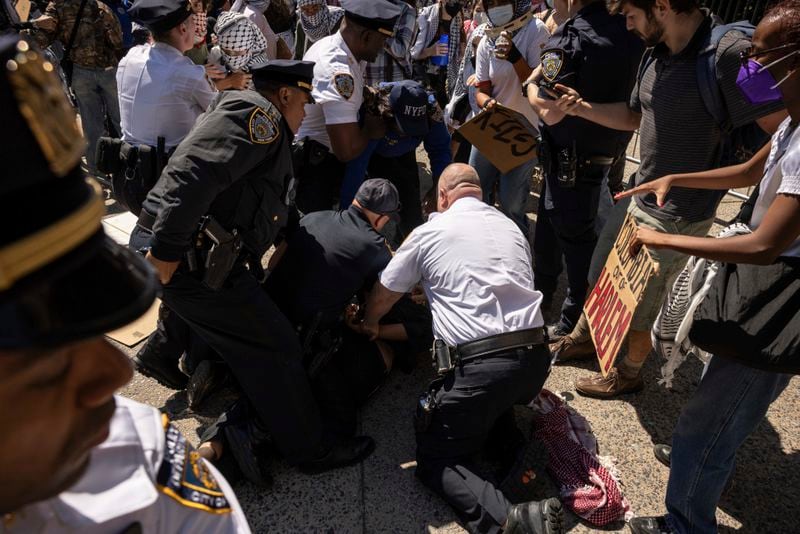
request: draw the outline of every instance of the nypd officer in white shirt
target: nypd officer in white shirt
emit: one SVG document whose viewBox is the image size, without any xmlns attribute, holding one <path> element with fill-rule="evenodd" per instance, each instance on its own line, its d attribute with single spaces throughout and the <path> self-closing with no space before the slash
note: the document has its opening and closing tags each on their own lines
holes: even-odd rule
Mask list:
<svg viewBox="0 0 800 534">
<path fill-rule="evenodd" d="M 0 426 L 0 533 L 46 532 L 249 533 L 249 526 L 229 485 L 214 467 L 202 460 L 186 440 L 157 409 L 113 395 L 133 376 L 130 361 L 103 338 L 103 333 L 132 322 L 152 305 L 158 283 L 142 258 L 117 245 L 104 235 L 101 220 L 105 207 L 96 190 L 87 183 L 79 168 L 83 144 L 74 116 L 52 68 L 27 42 L 10 35 L 0 38 L 0 100 L 4 123 L 0 136 L 0 155 L 7 164 L 0 187 L 1 222 L 6 229 L 0 236 Z"/>
<path fill-rule="evenodd" d="M 551 367 L 540 308 L 542 294 L 534 289 L 529 243 L 519 228 L 498 210 L 482 202 L 480 179 L 472 166 L 452 163 L 442 174 L 438 183 L 437 216 L 413 230 L 384 271 L 369 297 L 363 328 L 377 334 L 378 322 L 398 299 L 420 282 L 429 302 L 433 318 L 436 363 L 440 376 L 420 399 L 415 419 L 417 442 L 417 476 L 432 489 L 443 496 L 471 532 L 556 534 L 563 531 L 563 512 L 558 498 L 512 505 L 503 493 L 478 473 L 471 459 L 502 426 L 505 433 L 501 441 L 514 434 L 513 405 L 528 403 L 540 392 Z"/>
<path fill-rule="evenodd" d="M 387 0 L 343 0 L 344 18 L 339 32 L 319 40 L 306 53 L 302 59 L 315 63 L 312 95 L 315 103 L 306 106 L 306 116 L 296 136 L 297 143 L 295 150 L 297 186 L 296 205 L 303 213 L 330 209 L 339 199 L 339 193 L 345 170 L 345 163 L 358 157 L 371 139 L 379 139 L 386 133 L 383 118 L 367 113 L 359 121 L 359 111 L 362 107 L 365 63 L 374 61 L 383 50 L 386 40 L 394 35 L 395 24 L 402 12 L 402 7 Z"/>
</svg>

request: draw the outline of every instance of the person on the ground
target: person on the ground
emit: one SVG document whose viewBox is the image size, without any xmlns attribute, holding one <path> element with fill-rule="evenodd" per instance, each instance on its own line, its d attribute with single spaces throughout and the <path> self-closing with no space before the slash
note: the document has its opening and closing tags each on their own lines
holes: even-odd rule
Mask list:
<svg viewBox="0 0 800 534">
<path fill-rule="evenodd" d="M 610 15 L 603 0 L 555 0 L 555 8 L 570 16 L 547 43 L 541 54 L 541 64 L 525 87 L 530 104 L 542 120 L 540 157 L 544 178 L 540 194 L 533 246 L 537 287 L 545 296 L 545 302 L 552 301 L 564 263 L 566 264 L 568 288 L 559 319 L 550 329 L 556 338 L 570 333 L 580 317 L 588 289 L 588 274 L 597 236 L 598 219 L 607 217 L 613 204 L 608 187 L 608 175 L 617 155 L 624 151 L 631 133 L 608 128 L 581 118 L 564 114 L 554 102 L 560 95 L 553 87 L 557 83 L 574 88 L 589 101 L 605 103 L 627 101 L 635 83 L 643 48 L 641 40 L 626 30 L 624 18 L 620 15 Z"/>
<path fill-rule="evenodd" d="M 315 62 L 313 89 L 314 104 L 308 105 L 306 117 L 297 134 L 296 158 L 300 165 L 295 170 L 298 181 L 296 204 L 302 213 L 331 209 L 338 202 L 346 163 L 358 157 L 364 150 L 371 139 L 380 139 L 385 134 L 384 119 L 368 112 L 359 120 L 359 111 L 363 105 L 364 69 L 366 62 L 374 61 L 383 50 L 387 39 L 392 37 L 396 23 L 403 11 L 400 6 L 389 0 L 347 0 L 343 3 L 344 18 L 337 32 L 316 42 L 305 54 L 304 59 Z"/>
<path fill-rule="evenodd" d="M 435 94 L 440 106 L 446 106 L 456 85 L 458 72 L 466 41 L 462 9 L 463 3 L 459 0 L 440 0 L 420 10 L 417 21 L 418 31 L 411 50 L 411 57 L 414 61 L 415 79 L 422 82 Z"/>
<path fill-rule="evenodd" d="M 398 300 L 420 283 L 430 304 L 437 350 L 437 362 L 441 376 L 433 382 L 417 408 L 415 423 L 417 443 L 417 477 L 450 504 L 471 532 L 506 532 L 563 533 L 562 507 L 558 499 L 512 505 L 502 492 L 479 472 L 472 457 L 481 451 L 490 435 L 501 432 L 506 456 L 513 455 L 521 444 L 514 439 L 519 433 L 513 418 L 513 405 L 527 403 L 537 396 L 548 375 L 551 364 L 540 307 L 542 296 L 534 287 L 529 244 L 522 232 L 504 214 L 484 203 L 479 179 L 474 169 L 464 164 L 453 164 L 444 171 L 438 183 L 438 215 L 412 232 L 383 272 L 368 298 L 363 329 L 374 337 L 379 333 L 379 321 Z"/>
<path fill-rule="evenodd" d="M 301 361 L 301 348 L 291 325 L 260 285 L 263 274 L 261 259 L 288 220 L 292 180 L 291 141 L 305 114 L 305 105 L 311 101 L 312 63 L 276 59 L 252 71 L 256 91 L 222 91 L 175 152 L 156 185 L 148 195 L 130 242 L 137 250 L 148 250 L 146 257 L 157 270 L 163 286 L 163 302 L 227 363 L 234 377 L 285 460 L 306 472 L 320 472 L 360 461 L 371 453 L 375 445 L 368 436 L 345 440 L 328 440 Z M 259 474 L 249 470 L 252 481 L 259 483 Z"/>
<path fill-rule="evenodd" d="M 698 84 L 698 57 L 702 43 L 709 39 L 713 24 L 707 11 L 701 10 L 697 0 L 619 0 L 613 7 L 625 16 L 629 30 L 637 34 L 652 51 L 652 60 L 643 68 L 629 102 L 597 103 L 585 100 L 573 89 L 557 83 L 556 90 L 565 93 L 555 102 L 563 112 L 617 130 L 639 130 L 641 163 L 631 185 L 641 185 L 667 174 L 702 171 L 719 166 L 725 137 L 721 127 L 704 104 Z M 643 388 L 641 370 L 651 350 L 650 330 L 660 309 L 663 296 L 687 260 L 686 254 L 666 249 L 655 249 L 650 252 L 659 269 L 649 282 L 632 318 L 627 344 L 627 355 L 603 377 L 599 374 L 577 379 L 576 390 L 581 394 L 598 398 L 611 398 L 621 394 L 637 392 Z M 627 213 L 632 216 L 637 225 L 689 236 L 705 236 L 711 227 L 716 209 L 725 191 L 699 191 L 688 188 L 676 188 L 666 197 L 664 206 L 658 207 L 652 197 L 636 198 L 634 202 L 616 204 L 598 240 L 590 270 L 590 286 L 596 281 Z M 738 31 L 730 31 L 720 40 L 716 53 L 716 72 L 720 90 L 732 127 L 738 127 L 755 121 L 766 132 L 773 132 L 786 115 L 782 102 L 771 102 L 750 106 L 735 85 L 739 68 L 739 53 L 750 47 L 750 40 Z M 575 355 L 592 357 L 588 322 L 584 313 L 572 333 L 550 348 L 561 357 L 568 349 Z"/>
<path fill-rule="evenodd" d="M 122 55 L 122 30 L 118 19 L 107 5 L 99 0 L 74 0 L 58 1 L 52 0 L 46 4 L 44 15 L 31 21 L 37 31 L 32 32 L 39 46 L 44 49 L 58 39 L 66 49 L 68 55 L 66 65 L 70 66 L 65 74 L 78 104 L 82 127 L 87 146 L 85 153 L 88 174 L 105 178 L 105 174 L 98 171 L 95 156 L 97 143 L 107 130 L 106 124 L 110 125 L 109 135 L 117 137 L 120 126 L 120 113 L 115 75 L 117 65 Z"/>
<path fill-rule="evenodd" d="M 756 28 L 751 47 L 742 53 L 738 83 L 749 102 L 783 101 L 789 114 L 772 137 L 772 141 L 746 163 L 711 171 L 665 176 L 627 191 L 624 196 L 655 194 L 657 204 L 662 205 L 675 187 L 716 190 L 758 185 L 759 195 L 749 224 L 753 233 L 720 239 L 685 236 L 644 227 L 638 228 L 631 246 L 635 250 L 643 245 L 652 250 L 668 249 L 710 260 L 739 264 L 771 265 L 780 262 L 797 267 L 800 263 L 800 87 L 800 0 L 785 0 L 768 11 Z M 634 534 L 688 533 L 709 534 L 717 533 L 716 508 L 726 483 L 732 474 L 737 450 L 763 419 L 769 407 L 789 384 L 791 375 L 754 368 L 724 355 L 716 354 L 712 358 L 697 390 L 682 411 L 673 434 L 669 478 L 666 494 L 667 516 L 634 518 L 629 525 Z M 740 279 L 741 283 L 763 285 L 763 281 Z M 750 296 L 745 286 L 737 290 Z"/>
<path fill-rule="evenodd" d="M 488 110 L 498 103 L 522 114 L 537 131 L 538 118 L 520 89 L 521 85 L 539 64 L 541 53 L 550 35 L 540 20 L 532 17 L 529 0 L 484 0 L 484 8 L 489 19 L 489 26 L 477 49 L 476 64 L 476 79 L 477 83 L 476 104 L 483 110 Z M 508 215 L 527 237 L 529 226 L 526 214 L 533 171 L 537 161 L 535 157 L 502 174 L 474 145 L 468 163 L 475 168 L 480 178 L 485 202 L 494 203 L 495 185 L 499 188 L 499 204 L 502 211 Z"/>
<path fill-rule="evenodd" d="M 212 465 L 201 459 L 185 437 L 158 410 L 115 395 L 134 375 L 129 360 L 102 337 L 104 333 L 124 326 L 145 313 L 156 299 L 157 281 L 142 258 L 115 244 L 102 230 L 104 206 L 97 189 L 89 185 L 78 164 L 84 149 L 74 115 L 53 70 L 37 50 L 16 36 L 0 36 L 0 105 L 4 111 L 0 153 L 6 163 L 0 194 L 4 220 L 9 223 L 0 240 L 4 274 L 0 288 L 0 421 L 4 430 L 0 436 L 0 528 L 4 533 L 57 532 L 203 532 L 250 533 L 247 522 L 229 484 Z M 42 129 L 42 117 L 48 118 L 51 129 Z"/>
<path fill-rule="evenodd" d="M 421 84 L 411 80 L 381 85 L 376 97 L 381 113 L 386 122 L 386 134 L 382 139 L 371 141 L 359 157 L 347 164 L 341 195 L 341 207 L 348 206 L 367 173 L 374 177 L 386 177 L 398 190 L 402 207 L 399 214 L 398 238 L 389 242 L 399 244 L 413 229 L 424 222 L 420 197 L 420 184 L 416 153 L 417 147 L 422 143 L 429 158 L 434 192 L 439 176 L 451 162 L 450 135 L 444 123 L 443 113 L 434 97 L 425 90 Z"/>
</svg>

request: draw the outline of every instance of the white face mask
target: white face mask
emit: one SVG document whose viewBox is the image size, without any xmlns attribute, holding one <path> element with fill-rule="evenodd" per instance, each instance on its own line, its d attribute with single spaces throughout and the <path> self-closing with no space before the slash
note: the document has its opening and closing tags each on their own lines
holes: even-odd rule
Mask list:
<svg viewBox="0 0 800 534">
<path fill-rule="evenodd" d="M 508 4 L 501 6 L 493 7 L 488 10 L 488 17 L 494 26 L 502 26 L 513 20 L 514 10 L 514 5 Z"/>
</svg>

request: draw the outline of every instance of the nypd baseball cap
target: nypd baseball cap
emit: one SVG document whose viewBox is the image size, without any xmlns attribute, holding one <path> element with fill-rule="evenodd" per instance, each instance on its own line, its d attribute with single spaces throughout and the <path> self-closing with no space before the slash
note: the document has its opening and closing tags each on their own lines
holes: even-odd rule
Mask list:
<svg viewBox="0 0 800 534">
<path fill-rule="evenodd" d="M 399 200 L 399 193 L 393 184 L 387 180 L 382 178 L 376 178 L 364 181 L 355 195 L 355 199 L 362 208 L 366 209 L 378 214 L 388 216 L 394 220 L 399 219 L 398 213 L 401 208 L 401 204 Z"/>
<path fill-rule="evenodd" d="M 429 96 L 421 84 L 412 80 L 405 80 L 394 84 L 389 95 L 389 104 L 400 128 L 405 135 L 413 137 L 422 137 L 428 134 L 429 129 L 428 112 L 427 108 Z"/>
</svg>

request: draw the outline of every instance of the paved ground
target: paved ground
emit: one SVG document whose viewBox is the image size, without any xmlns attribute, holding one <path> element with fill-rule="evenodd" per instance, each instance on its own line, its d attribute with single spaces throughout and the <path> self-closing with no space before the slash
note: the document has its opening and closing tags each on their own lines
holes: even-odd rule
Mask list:
<svg viewBox="0 0 800 534">
<path fill-rule="evenodd" d="M 277 460 L 274 466 L 275 487 L 264 492 L 242 481 L 233 485 L 254 532 L 372 533 L 463 532 L 450 509 L 413 478 L 414 445 L 411 415 L 417 396 L 433 375 L 427 362 L 423 359 L 411 375 L 395 372 L 361 412 L 361 432 L 375 437 L 378 450 L 361 465 L 313 477 L 299 474 Z M 659 363 L 651 359 L 644 368 L 645 392 L 605 402 L 582 398 L 574 393 L 574 379 L 596 369 L 593 363 L 555 367 L 545 387 L 563 394 L 574 408 L 589 420 L 599 441 L 602 454 L 614 458 L 622 479 L 624 492 L 637 515 L 661 514 L 668 471 L 652 456 L 652 443 L 668 442 L 679 411 L 696 386 L 701 367 L 698 361 L 690 361 L 680 370 L 672 392 L 656 384 Z M 798 379 L 794 379 L 783 395 L 773 405 L 765 421 L 740 450 L 733 486 L 723 498 L 718 511 L 721 532 L 762 533 L 798 532 L 794 522 L 800 514 L 800 432 Z M 187 410 L 184 394 L 165 389 L 153 381 L 137 374 L 121 394 L 168 411 L 188 438 L 197 444 L 198 430 L 208 424 L 223 409 L 232 392 L 221 392 L 195 413 Z M 540 498 L 557 494 L 544 469 L 545 455 L 542 451 L 538 480 Z M 570 532 L 581 533 L 598 531 L 570 516 Z M 726 202 L 719 211 L 722 218 L 731 218 L 738 203 Z M 518 421 L 526 426 L 528 415 L 526 407 L 517 409 Z M 625 531 L 624 525 L 617 525 L 608 532 Z M 135 351 L 123 348 L 130 355 Z"/>
</svg>

